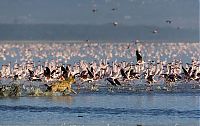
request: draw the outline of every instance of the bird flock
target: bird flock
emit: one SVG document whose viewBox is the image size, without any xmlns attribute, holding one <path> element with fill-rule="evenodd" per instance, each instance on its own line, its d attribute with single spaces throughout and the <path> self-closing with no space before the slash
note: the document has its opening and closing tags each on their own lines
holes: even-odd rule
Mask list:
<svg viewBox="0 0 200 126">
<path fill-rule="evenodd" d="M 199 43 L 166 43 L 144 42 L 134 41 L 136 42 L 122 43 L 108 43 L 86 42 L 66 43 L 68 42 L 58 42 L 48 43 L 44 42 L 22 43 L 18 42 L 14 43 L 5 42 L 0 44 L 0 58 L 1 62 L 0 73 L 0 96 L 20 96 L 29 95 L 33 96 L 56 95 L 62 95 L 77 94 L 84 91 L 101 92 L 101 91 L 116 92 L 128 91 L 131 92 L 159 92 L 180 91 L 192 89 L 199 91 L 200 87 L 200 78 Z"/>
</svg>

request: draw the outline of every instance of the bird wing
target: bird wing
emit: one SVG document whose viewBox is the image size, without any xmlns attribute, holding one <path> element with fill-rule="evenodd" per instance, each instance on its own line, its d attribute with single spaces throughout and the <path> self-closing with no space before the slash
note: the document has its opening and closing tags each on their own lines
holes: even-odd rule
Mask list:
<svg viewBox="0 0 200 126">
<path fill-rule="evenodd" d="M 113 86 L 117 86 L 115 82 L 114 82 L 112 78 L 107 78 L 107 79 Z"/>
<path fill-rule="evenodd" d="M 50 76 L 50 70 L 47 66 L 44 71 L 44 76 Z"/>
<path fill-rule="evenodd" d="M 190 67 L 188 71 L 188 73 L 189 75 L 192 71 L 192 67 Z"/>
<path fill-rule="evenodd" d="M 34 71 L 32 71 L 29 69 L 28 69 L 30 76 L 31 77 L 35 76 L 34 75 Z"/>
<path fill-rule="evenodd" d="M 190 76 L 189 75 L 185 68 L 182 66 L 183 71 L 186 76 Z"/>
<path fill-rule="evenodd" d="M 137 62 L 139 61 L 142 62 L 142 57 L 138 50 L 136 50 L 136 54 Z"/>
<path fill-rule="evenodd" d="M 122 76 L 124 77 L 122 78 L 127 78 L 127 76 L 124 71 L 123 69 L 120 70 Z"/>
<path fill-rule="evenodd" d="M 114 79 L 114 81 L 116 84 L 121 86 L 121 83 L 116 79 Z"/>
<path fill-rule="evenodd" d="M 62 66 L 61 67 L 61 72 L 62 70 L 64 74 L 65 73 L 67 72 L 65 68 Z"/>
<path fill-rule="evenodd" d="M 92 72 L 87 68 L 88 73 L 91 78 L 95 77 L 94 76 Z"/>
</svg>

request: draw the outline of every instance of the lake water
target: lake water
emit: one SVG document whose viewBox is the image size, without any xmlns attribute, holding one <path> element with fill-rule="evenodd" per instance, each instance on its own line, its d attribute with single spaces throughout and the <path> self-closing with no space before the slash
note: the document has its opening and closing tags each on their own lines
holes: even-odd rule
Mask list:
<svg viewBox="0 0 200 126">
<path fill-rule="evenodd" d="M 159 93 L 161 94 L 154 93 L 150 94 L 146 93 L 131 94 L 125 93 L 102 94 L 88 93 L 82 94 L 68 96 L 46 97 L 26 97 L 0 98 L 0 125 L 74 125 L 72 126 L 78 125 L 85 126 L 89 125 L 102 126 L 126 125 L 135 126 L 138 124 L 145 126 L 200 126 L 200 93 Z"/>
</svg>

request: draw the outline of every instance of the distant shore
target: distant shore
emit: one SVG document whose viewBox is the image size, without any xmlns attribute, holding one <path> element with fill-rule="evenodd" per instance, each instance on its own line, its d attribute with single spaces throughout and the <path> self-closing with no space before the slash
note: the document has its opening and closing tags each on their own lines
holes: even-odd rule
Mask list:
<svg viewBox="0 0 200 126">
<path fill-rule="evenodd" d="M 137 40 L 164 41 L 199 41 L 199 29 L 195 29 L 181 28 L 178 29 L 175 27 L 170 26 L 160 27 L 152 25 L 129 25 L 119 24 L 119 25 L 115 27 L 111 24 L 107 23 L 109 24 L 94 25 L 78 24 L 74 25 L 66 24 L 0 24 L 0 40 L 31 40 L 29 41 L 40 40 L 60 41 L 64 40 L 68 41 L 73 40 L 83 40 L 116 41 L 128 41 Z M 154 28 L 158 29 L 156 33 L 152 32 L 156 29 Z"/>
<path fill-rule="evenodd" d="M 70 43 L 68 44 L 73 43 L 71 44 L 75 43 L 78 44 L 78 43 L 82 44 L 80 43 L 134 43 L 137 41 L 132 40 L 134 41 L 119 41 L 103 40 L 0 40 L 0 43 L 8 43 L 10 44 L 15 43 L 20 44 L 20 43 L 24 44 L 29 43 L 27 44 L 36 43 Z M 140 41 L 136 43 L 140 44 L 138 43 L 200 43 L 200 41 L 175 41 L 159 40 L 138 40 Z"/>
</svg>

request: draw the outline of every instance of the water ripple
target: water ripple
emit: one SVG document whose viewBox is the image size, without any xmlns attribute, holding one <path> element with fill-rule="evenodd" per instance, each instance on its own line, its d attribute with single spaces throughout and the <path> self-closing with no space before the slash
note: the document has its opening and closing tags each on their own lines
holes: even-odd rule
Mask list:
<svg viewBox="0 0 200 126">
<path fill-rule="evenodd" d="M 32 106 L 22 105 L 24 106 L 14 106 L 0 105 L 0 111 L 17 111 L 36 112 L 48 112 L 67 113 L 83 113 L 102 114 L 112 114 L 116 115 L 120 114 L 137 115 L 141 115 L 160 116 L 178 116 L 182 118 L 200 118 L 200 110 L 188 110 L 182 111 L 174 109 L 138 109 L 120 108 L 110 108 L 92 107 L 71 107 L 73 108 L 66 107 L 62 107 L 58 106 L 50 107 Z"/>
</svg>

